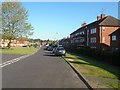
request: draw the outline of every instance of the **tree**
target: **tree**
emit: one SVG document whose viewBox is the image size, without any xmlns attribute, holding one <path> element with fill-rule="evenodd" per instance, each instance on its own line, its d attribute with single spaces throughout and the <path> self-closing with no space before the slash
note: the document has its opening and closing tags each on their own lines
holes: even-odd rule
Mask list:
<svg viewBox="0 0 120 90">
<path fill-rule="evenodd" d="M 27 22 L 28 18 L 28 12 L 22 5 L 22 3 L 18 2 L 3 2 L 2 5 L 2 34 L 5 35 L 9 35 L 6 37 L 9 41 L 8 46 L 8 48 L 10 48 L 11 40 L 16 38 L 20 36 L 24 36 L 28 37 L 26 36 L 31 35 L 34 33 L 32 32 L 33 28 L 32 25 Z"/>
<path fill-rule="evenodd" d="M 2 5 L 0 3 L 0 39 L 2 39 Z"/>
</svg>

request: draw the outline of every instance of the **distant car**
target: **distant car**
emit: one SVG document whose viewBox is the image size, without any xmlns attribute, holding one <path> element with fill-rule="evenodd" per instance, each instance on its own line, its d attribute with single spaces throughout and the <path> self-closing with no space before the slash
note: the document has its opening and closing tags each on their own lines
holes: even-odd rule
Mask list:
<svg viewBox="0 0 120 90">
<path fill-rule="evenodd" d="M 56 54 L 54 55 L 64 55 L 65 57 L 66 53 L 66 52 L 64 48 L 62 47 L 57 47 L 54 53 Z"/>
<path fill-rule="evenodd" d="M 58 47 L 64 47 L 62 45 L 58 45 Z"/>
<path fill-rule="evenodd" d="M 47 50 L 49 46 L 45 46 L 44 50 Z"/>
<path fill-rule="evenodd" d="M 50 51 L 54 50 L 53 49 L 53 47 L 52 46 L 48 46 L 47 50 Z"/>
</svg>

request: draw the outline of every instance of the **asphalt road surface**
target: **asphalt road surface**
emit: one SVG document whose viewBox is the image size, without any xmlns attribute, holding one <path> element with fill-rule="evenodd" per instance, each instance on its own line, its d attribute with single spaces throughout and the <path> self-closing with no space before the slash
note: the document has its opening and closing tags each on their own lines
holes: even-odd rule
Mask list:
<svg viewBox="0 0 120 90">
<path fill-rule="evenodd" d="M 55 56 L 50 52 L 43 50 L 43 46 L 38 52 L 33 55 L 30 56 L 19 61 L 2 68 L 2 87 L 5 88 L 87 88 L 84 83 L 83 83 L 72 69 L 65 61 L 63 58 Z"/>
<path fill-rule="evenodd" d="M 2 54 L 2 63 L 6 62 L 7 61 L 11 60 L 15 58 L 17 58 L 26 54 Z"/>
</svg>

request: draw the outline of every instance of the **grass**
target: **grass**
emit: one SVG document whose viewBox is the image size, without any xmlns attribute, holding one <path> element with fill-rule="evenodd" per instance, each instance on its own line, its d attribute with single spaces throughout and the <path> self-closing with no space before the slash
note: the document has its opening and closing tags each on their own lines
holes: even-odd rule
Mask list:
<svg viewBox="0 0 120 90">
<path fill-rule="evenodd" d="M 118 86 L 118 90 L 120 90 L 120 83 L 116 82 L 104 82 L 106 83 L 102 83 L 107 86 L 112 86 L 112 87 L 117 89 Z"/>
<path fill-rule="evenodd" d="M 30 54 L 35 52 L 39 49 L 35 48 L 32 48 L 24 47 L 11 47 L 10 49 L 4 48 L 6 49 L 0 49 L 0 53 L 5 54 Z"/>
<path fill-rule="evenodd" d="M 71 63 L 70 64 L 78 70 L 78 72 L 79 72 L 83 75 L 87 77 L 88 76 L 96 77 L 101 78 L 105 78 L 113 80 L 112 79 L 116 80 L 115 79 L 117 80 L 119 78 L 120 80 L 120 73 L 118 73 L 118 67 L 113 66 L 106 63 L 101 62 L 96 60 L 92 60 L 84 57 L 85 58 L 75 55 L 69 54 L 67 53 L 65 58 L 66 58 L 67 61 Z M 117 88 L 118 84 L 117 83 L 111 84 L 108 83 L 107 85 L 105 82 L 105 85 L 112 86 L 110 87 Z"/>
</svg>

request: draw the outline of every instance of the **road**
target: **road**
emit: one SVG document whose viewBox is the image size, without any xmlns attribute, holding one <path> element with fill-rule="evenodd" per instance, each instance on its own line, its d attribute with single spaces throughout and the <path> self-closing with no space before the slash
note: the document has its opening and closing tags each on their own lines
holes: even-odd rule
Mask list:
<svg viewBox="0 0 120 90">
<path fill-rule="evenodd" d="M 30 56 L 19 61 L 9 65 L 2 68 L 2 87 L 5 88 L 87 88 L 84 84 L 78 77 L 74 71 L 72 69 L 65 61 L 62 57 L 59 57 L 55 56 L 49 52 L 44 50 L 43 47 L 38 51 L 38 52 L 33 55 Z"/>
<path fill-rule="evenodd" d="M 2 63 L 6 62 L 7 61 L 11 60 L 15 58 L 21 57 L 22 56 L 26 54 L 2 54 Z"/>
</svg>

